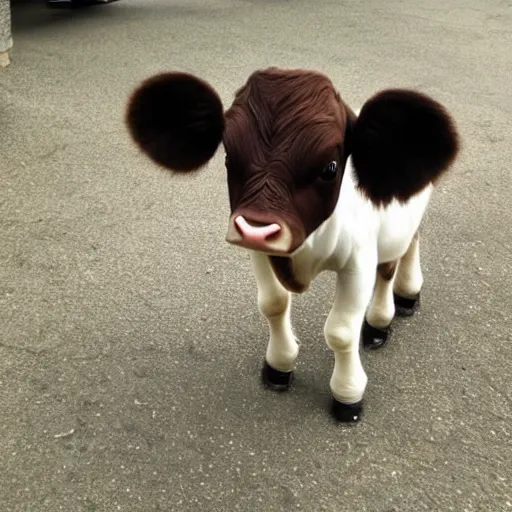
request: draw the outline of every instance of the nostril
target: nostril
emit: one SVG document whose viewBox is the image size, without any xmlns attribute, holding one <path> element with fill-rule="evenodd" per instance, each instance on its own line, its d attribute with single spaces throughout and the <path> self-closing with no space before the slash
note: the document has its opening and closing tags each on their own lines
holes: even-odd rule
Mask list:
<svg viewBox="0 0 512 512">
<path fill-rule="evenodd" d="M 275 223 L 267 225 L 262 225 L 256 226 L 251 224 L 242 216 L 237 216 L 234 221 L 237 228 L 244 239 L 260 242 L 264 241 L 270 237 L 280 232 L 281 228 L 279 224 Z"/>
</svg>

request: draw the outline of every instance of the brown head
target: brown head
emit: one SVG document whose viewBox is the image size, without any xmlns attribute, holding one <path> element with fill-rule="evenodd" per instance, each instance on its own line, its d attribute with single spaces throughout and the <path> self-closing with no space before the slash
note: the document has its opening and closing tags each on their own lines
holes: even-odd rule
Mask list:
<svg viewBox="0 0 512 512">
<path fill-rule="evenodd" d="M 276 255 L 290 255 L 332 214 L 337 201 L 347 158 L 352 155 L 358 186 L 376 206 L 385 205 L 393 200 L 406 201 L 440 176 L 454 160 L 458 150 L 458 139 L 453 121 L 441 105 L 423 94 L 405 90 L 387 90 L 376 95 L 364 105 L 358 118 L 343 101 L 329 79 L 322 74 L 310 71 L 270 68 L 253 73 L 236 95 L 232 106 L 224 113 L 220 98 L 209 84 L 191 75 L 179 73 L 157 75 L 144 82 L 134 93 L 128 105 L 127 121 L 130 132 L 143 151 L 157 163 L 173 171 L 186 172 L 198 169 L 209 161 L 222 141 L 226 154 L 226 164 L 231 211 L 227 239 L 230 243 Z"/>
</svg>

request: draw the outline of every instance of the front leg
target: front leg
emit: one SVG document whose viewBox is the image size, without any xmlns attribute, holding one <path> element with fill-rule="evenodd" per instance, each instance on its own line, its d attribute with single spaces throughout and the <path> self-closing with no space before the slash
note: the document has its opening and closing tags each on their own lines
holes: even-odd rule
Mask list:
<svg viewBox="0 0 512 512">
<path fill-rule="evenodd" d="M 269 387 L 276 390 L 286 390 L 294 380 L 292 371 L 298 354 L 299 348 L 292 330 L 290 317 L 291 303 L 291 293 L 284 288 L 276 277 L 272 269 L 271 264 L 267 256 L 258 252 L 251 252 L 251 259 L 258 290 L 258 304 L 260 312 L 267 320 L 270 331 L 270 338 L 268 343 L 262 376 L 265 384 Z"/>
<path fill-rule="evenodd" d="M 375 278 L 376 257 L 368 256 L 355 258 L 339 273 L 337 278 L 335 300 L 325 325 L 324 332 L 327 344 L 334 352 L 335 363 L 330 385 L 333 396 L 333 413 L 338 421 L 354 422 L 359 420 L 362 410 L 362 401 L 367 382 L 367 378 L 360 359 L 359 346 L 361 330 L 366 309 L 370 301 Z"/>
</svg>

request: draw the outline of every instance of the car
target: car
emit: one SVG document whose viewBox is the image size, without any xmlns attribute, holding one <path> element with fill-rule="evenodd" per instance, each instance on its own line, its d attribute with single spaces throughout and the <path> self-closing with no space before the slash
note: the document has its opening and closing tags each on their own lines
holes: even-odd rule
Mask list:
<svg viewBox="0 0 512 512">
<path fill-rule="evenodd" d="M 49 7 L 53 7 L 57 8 L 61 7 L 66 8 L 79 7 L 87 5 L 98 4 L 103 4 L 110 3 L 117 0 L 46 0 L 46 2 Z"/>
</svg>

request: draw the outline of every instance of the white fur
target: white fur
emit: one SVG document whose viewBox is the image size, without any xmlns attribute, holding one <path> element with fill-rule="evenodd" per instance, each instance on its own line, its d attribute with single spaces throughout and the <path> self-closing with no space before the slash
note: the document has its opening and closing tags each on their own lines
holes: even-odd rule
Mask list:
<svg viewBox="0 0 512 512">
<path fill-rule="evenodd" d="M 324 332 L 327 344 L 334 352 L 335 364 L 330 383 L 333 396 L 343 403 L 357 403 L 363 398 L 367 380 L 359 355 L 360 332 L 366 311 L 368 322 L 376 327 L 388 326 L 394 314 L 393 288 L 402 295 L 412 296 L 419 292 L 422 283 L 417 232 L 432 191 L 431 185 L 402 205 L 395 201 L 385 208 L 377 208 L 355 188 L 352 163 L 349 158 L 346 168 L 338 201 L 333 213 L 292 255 L 295 280 L 307 287 L 320 272 L 328 270 L 338 273 L 334 303 L 325 325 Z M 258 290 L 258 301 L 261 313 L 266 317 L 270 327 L 270 338 L 266 358 L 271 366 L 282 371 L 292 371 L 298 352 L 298 346 L 292 331 L 290 319 L 291 295 L 275 277 L 267 256 L 253 251 L 252 259 Z M 375 280 L 377 265 L 401 259 L 395 280 Z"/>
</svg>

